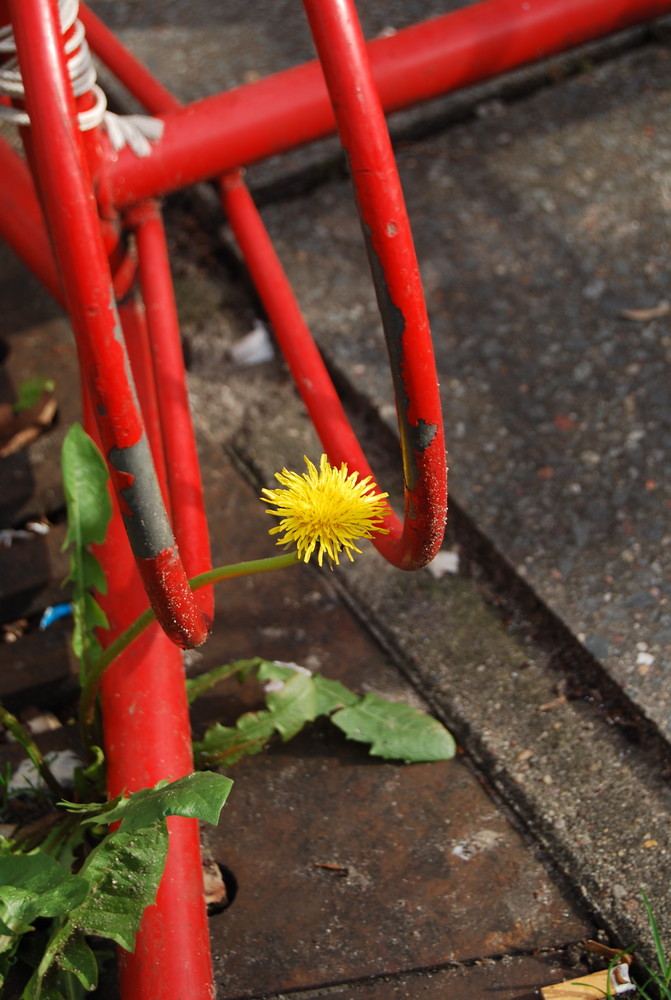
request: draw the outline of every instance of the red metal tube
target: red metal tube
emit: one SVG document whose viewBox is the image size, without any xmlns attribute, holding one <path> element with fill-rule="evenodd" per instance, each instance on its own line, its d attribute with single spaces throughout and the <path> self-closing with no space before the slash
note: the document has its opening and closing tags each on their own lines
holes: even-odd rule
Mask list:
<svg viewBox="0 0 671 1000">
<path fill-rule="evenodd" d="M 156 624 L 140 637 L 104 674 L 101 686 L 101 705 L 106 758 L 109 797 L 155 785 L 159 780 L 179 778 L 194 771 L 182 654 Z M 197 820 L 170 819 L 170 848 L 156 903 L 146 911 L 137 936 L 134 954 L 120 953 L 121 995 L 124 1000 L 213 1000 L 212 974 Z M 105 568 L 107 593 L 98 597 L 110 623 L 110 630 L 100 634 L 106 646 L 146 608 L 146 595 L 138 574 L 118 506 L 114 500 L 114 516 L 105 542 L 96 552 Z M 132 301 L 120 308 L 131 362 L 159 473 L 163 470 L 162 441 L 154 415 L 158 414 L 157 394 L 152 372 L 149 343 L 142 310 Z M 97 437 L 94 415 L 85 390 L 85 426 Z M 165 492 L 166 482 L 162 477 L 161 486 Z"/>
<path fill-rule="evenodd" d="M 191 420 L 182 347 L 164 229 L 157 205 L 152 202 L 138 207 L 126 221 L 135 231 L 138 255 L 140 281 L 148 328 L 152 368 L 159 391 L 157 397 L 162 443 L 167 470 L 168 491 L 172 507 L 172 524 L 188 578 L 211 569 L 209 538 L 199 463 Z M 198 589 L 194 597 L 202 613 L 211 620 L 214 615 L 214 595 L 212 586 Z"/>
<path fill-rule="evenodd" d="M 63 293 L 52 250 L 30 172 L 25 162 L 4 139 L 0 138 L 0 224 L 0 235 L 58 302 L 63 306 Z"/>
<path fill-rule="evenodd" d="M 312 421 L 332 463 L 339 465 L 346 462 L 351 471 L 358 471 L 361 476 L 373 476 L 364 454 L 352 429 L 322 358 L 308 328 L 298 303 L 249 191 L 238 173 L 231 173 L 221 179 L 222 205 L 252 278 L 273 326 L 274 332 Z M 401 534 L 401 522 L 395 516 L 387 522 L 397 536 Z"/>
<path fill-rule="evenodd" d="M 12 0 L 11 11 L 31 122 L 30 135 L 27 139 L 62 271 L 66 300 L 79 340 L 88 430 L 99 435 L 103 450 L 124 453 L 142 439 L 142 420 L 134 393 L 129 364 L 138 371 L 147 366 L 145 337 L 129 336 L 130 363 L 124 349 L 120 321 L 113 304 L 113 292 L 64 66 L 55 4 L 42 0 L 29 4 Z M 181 655 L 164 633 L 154 626 L 114 663 L 102 681 L 102 701 L 110 794 L 150 786 L 160 779 L 181 777 L 192 770 L 190 730 Z M 123 1000 L 212 1000 L 213 990 L 197 823 L 178 819 L 170 821 L 170 852 L 156 905 L 148 910 L 137 939 L 137 953 L 122 962 Z M 146 598 L 123 524 L 128 518 L 115 506 L 115 515 L 102 552 L 110 590 L 102 599 L 112 630 L 102 638 L 109 642 L 146 607 Z M 155 389 L 151 378 L 138 379 L 147 415 L 155 411 Z M 142 315 L 128 306 L 122 312 L 128 334 L 137 334 Z M 115 467 L 121 497 L 135 468 L 124 469 L 121 461 Z M 173 598 L 176 590 L 168 579 L 168 597 Z M 149 427 L 153 436 L 156 420 L 150 416 Z"/>
<path fill-rule="evenodd" d="M 184 646 L 198 645 L 208 636 L 210 622 L 204 619 L 191 594 L 162 501 L 129 371 L 109 268 L 64 59 L 56 9 L 50 0 L 37 0 L 29 5 L 12 0 L 9 4 L 31 127 L 22 133 L 56 251 L 66 302 L 77 340 L 80 364 L 90 383 L 103 446 L 117 494 L 123 498 L 125 523 L 146 589 L 159 621 L 174 641 Z"/>
<path fill-rule="evenodd" d="M 372 41 L 368 46 L 376 86 L 384 109 L 389 112 L 486 79 L 569 48 L 670 12 L 671 0 L 518 0 L 488 0 L 399 31 L 396 35 Z M 164 136 L 150 157 L 140 160 L 124 150 L 110 167 L 113 196 L 118 205 L 130 204 L 232 170 L 330 134 L 335 130 L 335 121 L 319 63 L 315 61 L 161 115 L 166 121 Z"/>
<path fill-rule="evenodd" d="M 399 288 L 398 298 L 408 313 L 409 332 L 404 339 L 387 330 L 393 344 L 392 361 L 398 368 L 395 378 L 406 487 L 405 514 L 403 525 L 395 515 L 386 521 L 390 534 L 377 536 L 376 543 L 383 555 L 399 568 L 418 569 L 433 558 L 443 536 L 446 505 L 446 482 L 442 423 L 428 323 L 408 223 L 399 217 L 397 206 L 404 203 L 380 105 L 375 120 L 384 159 L 384 178 L 379 172 L 381 154 L 360 169 L 376 171 L 379 210 L 388 209 L 396 220 L 397 234 L 384 265 Z M 353 432 L 262 221 L 239 174 L 235 173 L 221 179 L 223 205 L 299 390 L 327 453 L 336 465 L 346 462 L 351 470 L 375 478 Z M 100 22 L 88 16 L 89 39 L 95 51 L 152 113 L 176 105 L 175 101 L 123 48 Z M 419 427 L 425 436 L 432 427 L 435 438 L 430 447 L 416 440 Z M 367 141 L 372 111 L 367 102 L 365 112 Z M 154 275 L 155 268 L 147 261 L 143 270 L 148 279 Z M 337 38 L 331 27 L 328 45 L 336 48 Z M 340 45 L 345 67 L 352 53 Z M 386 230 L 387 222 L 375 222 L 375 230 Z M 407 342 L 412 358 L 401 357 Z M 421 379 L 408 377 L 420 366 Z M 143 248 L 138 243 L 142 274 Z M 373 100 L 369 86 L 368 102 Z"/>
<path fill-rule="evenodd" d="M 399 427 L 405 490 L 405 513 L 402 537 L 386 536 L 385 554 L 397 567 L 413 569 L 425 565 L 434 557 L 443 537 L 447 502 L 447 484 L 442 416 L 429 325 L 415 252 L 401 186 L 383 112 L 374 84 L 365 44 L 352 0 L 303 0 L 337 119 L 340 138 L 347 155 L 389 353 Z"/>
<path fill-rule="evenodd" d="M 162 779 L 175 779 L 193 771 L 188 714 L 181 654 L 157 625 L 151 627 L 114 663 L 102 678 L 101 697 L 109 796 L 152 786 Z M 208 928 L 204 902 L 198 826 L 196 820 L 170 820 L 170 849 L 156 904 L 147 910 L 137 935 L 135 954 L 120 953 L 122 1000 L 211 1000 L 213 995 Z M 97 551 L 106 569 L 108 594 L 99 598 L 112 627 L 101 638 L 110 643 L 146 605 L 146 595 L 137 574 L 117 503 L 105 544 Z M 86 428 L 95 434 L 97 428 L 89 407 Z"/>
<path fill-rule="evenodd" d="M 157 474 L 167 512 L 171 514 L 171 506 L 170 497 L 166 490 L 167 478 L 166 459 L 162 445 L 161 420 L 159 410 L 157 386 L 153 367 L 151 343 L 143 304 L 136 293 L 133 293 L 119 304 L 119 315 L 129 356 L 133 378 L 152 457 Z"/>
</svg>

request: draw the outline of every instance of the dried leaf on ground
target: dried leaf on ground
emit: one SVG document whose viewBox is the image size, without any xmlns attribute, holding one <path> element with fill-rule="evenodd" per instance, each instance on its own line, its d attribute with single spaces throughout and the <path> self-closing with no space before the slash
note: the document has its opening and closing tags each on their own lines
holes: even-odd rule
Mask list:
<svg viewBox="0 0 671 1000">
<path fill-rule="evenodd" d="M 625 309 L 620 312 L 621 319 L 622 318 L 637 322 L 647 322 L 654 319 L 663 317 L 671 313 L 671 302 L 663 301 L 657 305 L 652 307 L 639 309 Z"/>
</svg>

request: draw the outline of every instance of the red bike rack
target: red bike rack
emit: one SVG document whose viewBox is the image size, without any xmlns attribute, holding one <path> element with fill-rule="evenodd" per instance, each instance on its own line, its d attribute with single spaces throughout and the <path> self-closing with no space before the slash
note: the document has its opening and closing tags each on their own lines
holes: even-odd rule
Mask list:
<svg viewBox="0 0 671 1000">
<path fill-rule="evenodd" d="M 370 476 L 370 471 L 240 172 L 248 164 L 338 131 L 347 154 L 390 357 L 398 417 L 405 490 L 405 513 L 377 543 L 386 559 L 406 570 L 426 565 L 441 543 L 446 507 L 446 475 L 442 422 L 429 332 L 413 245 L 383 115 L 669 12 L 670 0 L 486 0 L 365 45 L 351 0 L 303 0 L 320 60 L 184 107 L 134 59 L 100 21 L 82 5 L 80 14 L 90 45 L 106 65 L 164 127 L 148 158 L 124 148 L 116 154 L 101 127 L 81 134 L 77 116 L 96 101 L 92 91 L 73 99 L 63 49 L 76 30 L 61 36 L 57 0 L 0 0 L 0 24 L 12 24 L 23 79 L 30 126 L 21 128 L 27 163 L 0 139 L 0 233 L 71 316 L 79 351 L 86 423 L 106 454 L 118 503 L 108 539 L 100 549 L 110 588 L 104 604 L 111 626 L 103 641 L 110 642 L 151 602 L 162 628 L 154 625 L 108 669 L 101 692 L 110 795 L 191 772 L 190 732 L 180 646 L 195 646 L 206 638 L 212 614 L 212 591 L 190 592 L 188 578 L 209 568 L 209 545 L 163 229 L 156 199 L 165 193 L 207 178 L 219 177 L 222 203 L 299 390 L 331 461 Z M 156 904 L 145 915 L 134 955 L 121 956 L 123 1000 L 204 1000 L 214 996 L 195 821 L 172 819 L 168 864 Z M 136 250 L 125 252 L 130 235 Z"/>
</svg>

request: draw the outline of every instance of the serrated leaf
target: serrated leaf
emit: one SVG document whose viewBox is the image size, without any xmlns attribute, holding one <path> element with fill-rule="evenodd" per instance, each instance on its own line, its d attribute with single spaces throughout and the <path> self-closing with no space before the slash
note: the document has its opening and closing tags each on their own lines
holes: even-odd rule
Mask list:
<svg viewBox="0 0 671 1000">
<path fill-rule="evenodd" d="M 74 552 L 71 556 L 69 573 L 63 582 L 67 583 L 73 581 L 79 582 L 84 587 L 96 589 L 100 593 L 104 595 L 107 591 L 107 582 L 100 561 L 87 549 L 83 549 L 80 556 L 75 561 Z"/>
<path fill-rule="evenodd" d="M 360 701 L 360 697 L 337 681 L 326 678 L 319 674 L 313 674 L 317 704 L 317 716 L 330 715 L 337 710 L 355 705 Z"/>
<path fill-rule="evenodd" d="M 388 759 L 402 760 L 407 763 L 444 760 L 453 757 L 456 750 L 454 739 L 440 722 L 420 710 L 403 703 L 389 702 L 373 694 L 366 694 L 357 705 L 340 710 L 332 715 L 332 721 L 348 738 L 371 744 L 370 754 Z"/>
<path fill-rule="evenodd" d="M 314 714 L 312 716 L 313 706 L 306 701 L 304 706 L 310 711 L 304 713 L 304 724 L 322 715 L 330 715 L 335 710 L 355 704 L 359 701 L 360 697 L 336 680 L 331 680 L 297 665 L 266 661 L 260 661 L 258 669 L 258 677 L 261 682 L 281 683 L 286 684 L 298 675 L 305 678 L 301 685 L 307 690 L 309 680 L 314 689 Z M 270 702 L 267 694 L 266 703 Z"/>
<path fill-rule="evenodd" d="M 89 882 L 89 893 L 85 900 L 71 912 L 69 922 L 71 926 L 84 932 L 110 938 L 126 950 L 133 952 L 135 937 L 145 908 L 154 902 L 165 864 L 168 846 L 168 833 L 164 822 L 130 832 L 118 830 L 108 835 L 89 855 L 80 873 Z"/>
<path fill-rule="evenodd" d="M 63 970 L 75 976 L 86 991 L 93 991 L 98 985 L 98 967 L 95 955 L 87 943 L 83 934 L 78 932 L 69 937 L 66 945 L 58 958 L 59 964 Z"/>
<path fill-rule="evenodd" d="M 130 833 L 118 830 L 108 835 L 87 857 L 80 874 L 87 884 L 87 894 L 83 901 L 73 908 L 65 922 L 55 928 L 48 941 L 41 959 L 23 994 L 22 1000 L 40 1000 L 55 989 L 55 974 L 58 966 L 77 968 L 84 978 L 91 976 L 90 957 L 84 956 L 79 943 L 87 933 L 111 939 L 127 951 L 134 951 L 135 937 L 146 907 L 154 902 L 167 857 L 168 833 L 164 822 L 152 827 Z"/>
<path fill-rule="evenodd" d="M 216 825 L 233 783 L 230 779 L 220 774 L 209 772 L 197 772 L 171 782 L 160 782 L 152 789 L 144 789 L 134 793 L 130 797 L 121 799 L 113 808 L 94 818 L 95 822 L 111 823 L 121 820 L 121 829 L 125 832 L 131 832 L 153 825 L 169 816 L 180 816 L 197 819 Z"/>
<path fill-rule="evenodd" d="M 82 591 L 77 584 L 73 597 L 73 610 L 74 626 L 72 640 L 73 651 L 80 663 L 95 661 L 102 651 L 102 647 L 95 634 L 95 628 L 102 628 L 107 629 L 109 625 L 107 618 L 99 604 L 87 590 Z"/>
<path fill-rule="evenodd" d="M 312 676 L 263 661 L 259 673 L 259 679 L 275 682 L 281 687 L 265 692 L 267 711 L 245 713 L 238 719 L 235 727 L 225 727 L 217 723 L 207 730 L 202 740 L 194 744 L 194 753 L 200 766 L 230 765 L 243 757 L 259 753 L 270 739 L 274 732 L 278 732 L 285 741 L 296 735 L 307 722 L 314 720 L 317 713 L 317 698 Z"/>
<path fill-rule="evenodd" d="M 10 855 L 0 857 L 0 898 L 11 910 L 13 918 L 30 923 L 39 916 L 52 917 L 66 913 L 83 900 L 87 891 L 87 882 L 78 875 L 72 875 L 50 856 L 40 851 L 25 855 Z M 7 921 L 6 913 L 2 919 Z"/>
<path fill-rule="evenodd" d="M 239 717 L 235 727 L 226 727 L 218 723 L 208 728 L 202 740 L 193 743 L 194 755 L 199 766 L 206 767 L 230 765 L 244 757 L 254 755 L 262 751 L 274 732 L 273 717 L 267 712 L 254 713 L 250 712 Z"/>
<path fill-rule="evenodd" d="M 317 713 L 317 701 L 313 677 L 300 673 L 294 673 L 279 689 L 266 691 L 266 703 L 268 707 L 268 711 L 272 717 L 274 727 L 280 734 L 283 740 L 287 741 L 298 733 L 306 723 L 315 720 Z"/>
</svg>

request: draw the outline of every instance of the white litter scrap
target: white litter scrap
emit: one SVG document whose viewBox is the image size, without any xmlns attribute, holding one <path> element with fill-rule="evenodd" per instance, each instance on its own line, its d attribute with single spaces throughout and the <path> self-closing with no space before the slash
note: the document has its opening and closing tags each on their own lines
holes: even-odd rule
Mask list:
<svg viewBox="0 0 671 1000">
<path fill-rule="evenodd" d="M 14 542 L 18 540 L 28 539 L 32 537 L 31 532 L 20 529 L 2 529 L 0 532 L 0 547 L 7 548 L 11 548 Z"/>
<path fill-rule="evenodd" d="M 242 337 L 231 349 L 231 357 L 235 364 L 243 367 L 247 367 L 262 363 L 273 359 L 275 355 L 274 347 L 267 327 L 261 320 L 256 320 L 251 331 Z"/>
<path fill-rule="evenodd" d="M 439 579 L 448 574 L 454 575 L 458 573 L 460 562 L 458 552 L 453 550 L 440 550 L 427 568 L 435 579 Z"/>
</svg>

